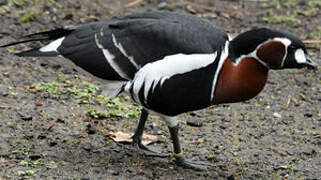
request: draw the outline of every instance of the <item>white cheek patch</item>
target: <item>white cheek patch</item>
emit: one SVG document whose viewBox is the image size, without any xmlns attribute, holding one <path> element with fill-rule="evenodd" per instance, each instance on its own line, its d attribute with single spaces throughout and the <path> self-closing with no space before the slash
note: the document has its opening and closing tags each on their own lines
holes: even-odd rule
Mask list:
<svg viewBox="0 0 321 180">
<path fill-rule="evenodd" d="M 297 62 L 298 63 L 305 63 L 307 61 L 304 51 L 302 49 L 298 49 L 297 51 L 296 49 L 295 55 L 295 59 Z"/>
</svg>

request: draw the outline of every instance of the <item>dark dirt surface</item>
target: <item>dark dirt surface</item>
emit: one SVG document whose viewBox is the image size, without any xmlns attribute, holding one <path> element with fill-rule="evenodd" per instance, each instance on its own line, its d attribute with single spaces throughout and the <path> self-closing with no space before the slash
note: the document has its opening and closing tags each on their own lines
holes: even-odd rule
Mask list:
<svg viewBox="0 0 321 180">
<path fill-rule="evenodd" d="M 14 56 L 13 52 L 37 45 L 32 43 L 14 48 L 0 49 L 0 179 L 316 179 L 321 180 L 321 71 L 293 70 L 271 71 L 266 88 L 255 98 L 247 102 L 208 108 L 194 113 L 183 114 L 180 118 L 181 129 L 180 135 L 186 156 L 192 159 L 205 161 L 213 165 L 209 170 L 201 172 L 183 169 L 174 165 L 171 158 L 164 159 L 143 157 L 137 154 L 130 145 L 116 143 L 108 137 L 108 133 L 118 131 L 133 132 L 139 116 L 135 110 L 128 115 L 125 108 L 134 109 L 138 107 L 124 103 L 114 103 L 108 108 L 97 100 L 100 91 L 91 84 L 101 85 L 101 83 L 65 65 L 61 65 L 52 59 L 40 58 L 19 58 Z M 234 35 L 257 26 L 261 26 L 288 31 L 305 40 L 321 40 L 321 0 L 307 0 L 269 1 L 249 0 L 239 1 L 190 0 L 174 1 L 144 0 L 136 4 L 127 4 L 133 1 L 91 0 L 31 0 L 1 0 L 0 5 L 0 45 L 14 40 L 23 35 L 57 27 L 119 17 L 127 14 L 152 10 L 161 10 L 191 13 L 210 20 L 223 30 Z M 157 117 L 150 117 L 146 127 L 146 133 L 158 136 L 162 140 L 150 146 L 170 152 L 172 148 L 167 128 Z M 119 106 L 120 114 L 96 118 L 88 114 L 88 109 L 110 112 L 115 111 L 115 106 Z M 308 44 L 310 54 L 320 66 L 321 44 Z M 186 124 L 187 120 L 203 122 L 201 127 L 193 127 Z M 85 93 L 79 96 L 80 91 Z"/>
</svg>

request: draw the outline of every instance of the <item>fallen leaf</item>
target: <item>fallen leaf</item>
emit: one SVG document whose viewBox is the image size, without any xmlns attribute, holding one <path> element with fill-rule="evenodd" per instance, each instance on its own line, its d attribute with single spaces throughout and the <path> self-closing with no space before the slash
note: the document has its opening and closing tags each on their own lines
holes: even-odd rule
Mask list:
<svg viewBox="0 0 321 180">
<path fill-rule="evenodd" d="M 135 0 L 125 5 L 126 8 L 130 8 L 135 6 L 142 2 L 142 0 Z"/>
<path fill-rule="evenodd" d="M 191 5 L 187 5 L 186 8 L 188 11 L 189 12 L 192 14 L 196 14 L 197 12 Z"/>
<path fill-rule="evenodd" d="M 313 138 L 320 138 L 321 140 L 321 135 L 317 135 L 313 136 Z"/>
<path fill-rule="evenodd" d="M 36 101 L 36 106 L 43 106 L 43 102 L 39 101 L 37 103 Z"/>
<path fill-rule="evenodd" d="M 204 13 L 196 15 L 201 18 L 216 18 L 217 16 L 217 14 L 213 13 Z"/>
<path fill-rule="evenodd" d="M 109 133 L 108 136 L 116 142 L 127 143 L 132 143 L 133 140 L 132 139 L 133 133 L 126 133 L 118 131 L 118 132 L 113 133 Z M 147 145 L 158 141 L 158 140 L 157 136 L 151 135 L 143 134 L 142 140 L 142 144 L 145 145 Z"/>
<path fill-rule="evenodd" d="M 320 44 L 321 42 L 321 40 L 304 40 L 303 42 L 306 44 Z"/>
<path fill-rule="evenodd" d="M 236 19 L 240 20 L 244 19 L 244 17 L 241 11 L 235 10 L 231 10 L 229 11 L 228 12 L 228 13 L 230 16 L 235 18 Z"/>
</svg>

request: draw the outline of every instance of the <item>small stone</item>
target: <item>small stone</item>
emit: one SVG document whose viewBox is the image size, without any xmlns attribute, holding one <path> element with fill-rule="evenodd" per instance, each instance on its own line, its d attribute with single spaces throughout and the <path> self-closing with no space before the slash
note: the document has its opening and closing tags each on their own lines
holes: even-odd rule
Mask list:
<svg viewBox="0 0 321 180">
<path fill-rule="evenodd" d="M 37 103 L 36 101 L 36 106 L 40 106 L 38 107 L 43 106 L 43 102 L 39 101 Z"/>
<path fill-rule="evenodd" d="M 109 168 L 108 173 L 109 173 L 115 176 L 118 176 L 120 174 L 119 171 L 114 170 L 110 169 Z"/>
<path fill-rule="evenodd" d="M 57 120 L 58 123 L 65 123 L 65 121 L 63 119 L 59 118 Z"/>
<path fill-rule="evenodd" d="M 49 146 L 52 146 L 50 147 L 57 145 L 58 144 L 57 141 L 54 140 L 49 142 Z"/>
<path fill-rule="evenodd" d="M 25 121 L 30 121 L 34 118 L 31 116 L 22 116 L 21 119 Z"/>
<path fill-rule="evenodd" d="M 195 120 L 191 119 L 189 119 L 186 121 L 187 125 L 189 125 L 195 127 L 201 127 L 203 125 L 201 120 L 199 119 Z"/>
<path fill-rule="evenodd" d="M 227 177 L 227 180 L 235 180 L 235 179 L 234 175 L 231 175 Z"/>
<path fill-rule="evenodd" d="M 90 152 L 92 148 L 90 144 L 84 144 L 82 147 L 83 149 L 89 152 L 89 150 Z"/>
<path fill-rule="evenodd" d="M 149 127 L 152 129 L 156 129 L 158 128 L 154 128 L 158 126 L 156 123 L 152 122 L 148 124 L 148 128 Z"/>
<path fill-rule="evenodd" d="M 5 140 L 0 138 L 0 156 L 4 156 L 2 155 L 6 153 L 3 153 L 9 149 L 9 145 Z"/>
<path fill-rule="evenodd" d="M 40 66 L 45 67 L 49 64 L 46 63 L 40 63 Z"/>
<path fill-rule="evenodd" d="M 163 9 L 167 8 L 168 4 L 167 2 L 162 2 L 158 4 L 158 9 Z"/>
<path fill-rule="evenodd" d="M 112 175 L 117 176 L 120 174 L 118 171 L 114 171 L 112 174 Z"/>
<path fill-rule="evenodd" d="M 86 130 L 88 134 L 95 134 L 96 133 L 96 129 L 89 124 L 87 126 L 87 130 Z"/>
<path fill-rule="evenodd" d="M 54 69 L 58 69 L 62 67 L 61 65 L 57 64 L 58 65 L 53 65 L 52 68 Z"/>
<path fill-rule="evenodd" d="M 304 117 L 310 118 L 313 117 L 313 114 L 309 112 L 308 112 L 304 114 Z"/>
<path fill-rule="evenodd" d="M 37 160 L 41 158 L 41 155 L 35 154 L 31 155 L 28 157 L 32 160 Z"/>
<path fill-rule="evenodd" d="M 40 139 L 46 139 L 47 136 L 44 134 L 40 134 L 40 136 L 39 134 L 37 138 Z"/>
<path fill-rule="evenodd" d="M 1 95 L 4 97 L 6 97 L 10 94 L 6 92 L 2 92 Z"/>
<path fill-rule="evenodd" d="M 302 152 L 302 154 L 307 156 L 311 156 L 317 153 L 316 152 L 314 149 L 310 150 L 309 149 L 305 149 L 303 150 L 302 150 L 301 154 Z"/>
<path fill-rule="evenodd" d="M 24 159 L 26 157 L 22 154 L 16 154 L 15 157 L 15 159 L 20 160 Z"/>
<path fill-rule="evenodd" d="M 273 116 L 277 118 L 282 118 L 282 115 L 276 112 L 272 114 L 274 115 Z"/>
</svg>

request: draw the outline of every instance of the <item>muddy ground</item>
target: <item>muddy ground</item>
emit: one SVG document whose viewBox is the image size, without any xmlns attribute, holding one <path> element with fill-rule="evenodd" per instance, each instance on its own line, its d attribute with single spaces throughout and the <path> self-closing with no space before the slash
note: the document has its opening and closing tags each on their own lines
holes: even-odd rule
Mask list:
<svg viewBox="0 0 321 180">
<path fill-rule="evenodd" d="M 130 145 L 116 143 L 107 135 L 111 132 L 133 132 L 138 121 L 139 113 L 137 106 L 128 104 L 126 97 L 111 101 L 99 96 L 101 83 L 85 75 L 66 65 L 62 65 L 54 60 L 45 58 L 20 58 L 13 56 L 14 52 L 35 46 L 36 42 L 26 45 L 21 45 L 14 48 L 0 49 L 0 179 L 316 179 L 321 180 L 321 71 L 295 70 L 271 71 L 265 89 L 254 99 L 241 103 L 212 107 L 196 112 L 185 114 L 180 117 L 181 130 L 180 135 L 186 156 L 192 159 L 210 162 L 213 166 L 207 171 L 199 172 L 174 166 L 171 157 L 163 159 L 143 157 L 137 154 Z M 166 1 L 154 0 L 133 1 L 91 0 L 31 0 L 5 0 L 0 2 L 0 45 L 17 39 L 23 35 L 57 27 L 119 17 L 128 14 L 153 10 L 172 11 L 194 14 L 210 20 L 220 28 L 233 35 L 260 26 L 289 31 L 304 40 L 321 40 L 321 0 L 258 1 L 260 0 L 229 1 L 199 0 Z M 157 136 L 160 140 L 150 146 L 170 152 L 172 148 L 167 128 L 157 117 L 150 117 L 146 127 L 146 133 Z M 309 52 L 320 66 L 321 49 L 317 41 L 309 41 Z M 188 126 L 186 121 L 203 122 L 201 127 Z"/>
</svg>

